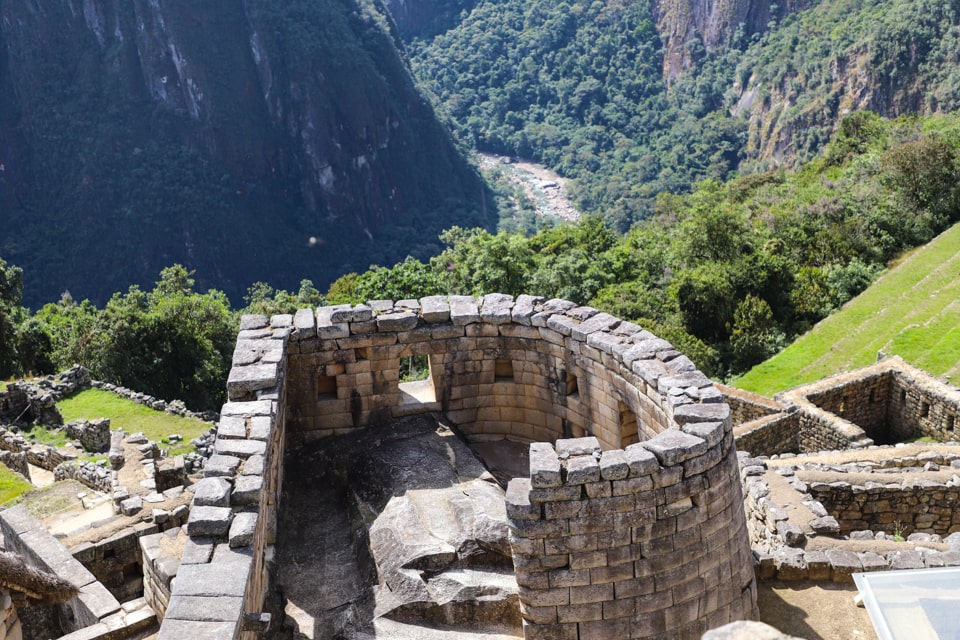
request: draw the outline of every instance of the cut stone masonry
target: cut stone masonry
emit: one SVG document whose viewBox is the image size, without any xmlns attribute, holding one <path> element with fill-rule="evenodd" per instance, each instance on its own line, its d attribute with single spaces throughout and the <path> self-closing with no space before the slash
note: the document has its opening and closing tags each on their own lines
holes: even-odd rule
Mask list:
<svg viewBox="0 0 960 640">
<path fill-rule="evenodd" d="M 531 444 L 530 478 L 511 481 L 508 498 L 514 532 L 511 539 L 527 638 L 698 638 L 708 627 L 756 615 L 756 591 L 727 404 L 708 378 L 667 342 L 630 323 L 568 301 L 492 294 L 479 298 L 457 296 L 327 307 L 274 317 L 246 316 L 242 322 L 215 448 L 196 493 L 188 527 L 190 535 L 161 628 L 160 639 L 255 637 L 266 621 L 263 611 L 284 451 L 331 435 L 349 433 L 405 415 L 441 411 L 471 443 L 507 439 Z M 426 383 L 400 384 L 400 359 L 425 355 L 430 372 Z"/>
</svg>

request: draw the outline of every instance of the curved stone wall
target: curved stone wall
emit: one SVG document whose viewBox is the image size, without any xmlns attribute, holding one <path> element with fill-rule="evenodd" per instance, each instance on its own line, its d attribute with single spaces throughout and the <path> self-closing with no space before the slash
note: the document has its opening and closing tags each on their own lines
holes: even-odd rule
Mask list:
<svg viewBox="0 0 960 640">
<path fill-rule="evenodd" d="M 755 615 L 756 591 L 728 407 L 712 383 L 670 344 L 635 325 L 566 301 L 492 294 L 479 299 L 458 296 L 299 311 L 288 350 L 288 442 L 292 446 L 417 412 L 442 411 L 472 442 L 505 439 L 531 443 L 531 478 L 513 480 L 508 489 L 508 507 L 514 529 L 512 543 L 527 638 L 698 638 L 706 629 Z M 400 383 L 401 360 L 426 356 L 429 379 L 412 383 Z M 243 396 L 239 386 L 230 398 Z"/>
<path fill-rule="evenodd" d="M 269 584 L 269 558 L 282 482 L 284 452 L 310 441 L 416 413 L 442 411 L 472 441 L 507 439 L 531 443 L 530 477 L 512 480 L 507 491 L 512 547 L 526 638 L 564 639 L 697 638 L 706 629 L 756 615 L 756 589 L 728 407 L 710 381 L 671 345 L 635 325 L 566 301 L 492 294 L 479 299 L 457 296 L 300 310 L 295 316 L 243 317 L 213 456 L 206 466 L 191 509 L 187 543 L 159 636 L 160 640 L 196 637 L 218 639 L 258 637 L 269 619 L 262 613 Z M 426 381 L 400 382 L 401 361 L 414 359 L 430 369 Z"/>
</svg>

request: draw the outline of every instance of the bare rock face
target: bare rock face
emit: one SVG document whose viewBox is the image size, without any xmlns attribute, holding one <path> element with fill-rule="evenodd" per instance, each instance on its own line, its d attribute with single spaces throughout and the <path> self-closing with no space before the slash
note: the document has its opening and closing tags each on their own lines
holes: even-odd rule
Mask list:
<svg viewBox="0 0 960 640">
<path fill-rule="evenodd" d="M 288 626 L 307 636 L 307 629 L 321 629 L 324 637 L 363 638 L 378 629 L 380 620 L 425 627 L 455 625 L 460 630 L 493 631 L 520 630 L 518 590 L 512 567 L 503 490 L 459 436 L 428 417 L 419 416 L 343 437 L 331 438 L 288 454 L 285 488 L 287 497 L 278 531 L 278 578 L 286 603 Z"/>
</svg>

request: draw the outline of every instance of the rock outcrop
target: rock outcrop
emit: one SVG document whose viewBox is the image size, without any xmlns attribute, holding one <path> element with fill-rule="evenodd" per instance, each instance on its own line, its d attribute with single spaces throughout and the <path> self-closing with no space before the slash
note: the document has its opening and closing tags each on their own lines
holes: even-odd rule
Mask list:
<svg viewBox="0 0 960 640">
<path fill-rule="evenodd" d="M 419 416 L 305 447 L 288 460 L 285 485 L 288 501 L 279 530 L 279 580 L 287 605 L 287 617 L 301 629 L 320 628 L 329 637 L 355 638 L 384 618 L 411 624 L 456 624 L 459 629 L 520 629 L 517 583 L 513 573 L 503 490 L 459 437 L 432 418 Z M 297 539 L 322 521 L 320 541 L 312 542 Z M 322 496 L 310 489 L 321 485 L 327 488 Z M 302 575 L 314 576 L 309 580 L 298 579 Z"/>
</svg>

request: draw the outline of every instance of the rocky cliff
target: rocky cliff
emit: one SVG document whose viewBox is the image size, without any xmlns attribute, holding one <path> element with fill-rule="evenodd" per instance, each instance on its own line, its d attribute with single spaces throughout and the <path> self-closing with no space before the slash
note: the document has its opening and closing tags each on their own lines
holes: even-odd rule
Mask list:
<svg viewBox="0 0 960 640">
<path fill-rule="evenodd" d="M 0 208 L 0 256 L 25 268 L 27 304 L 54 299 L 64 290 L 101 300 L 132 282 L 149 283 L 162 267 L 178 260 L 194 270 L 200 286 L 218 286 L 236 297 L 256 279 L 292 288 L 304 276 L 322 285 L 345 271 L 425 253 L 442 227 L 482 224 L 482 182 L 457 151 L 410 78 L 400 43 L 383 7 L 376 0 L 129 0 L 4 0 L 0 2 Z"/>
<path fill-rule="evenodd" d="M 654 0 L 653 9 L 659 31 L 664 43 L 664 76 L 668 81 L 676 78 L 681 72 L 691 69 L 702 52 L 711 52 L 739 41 L 745 41 L 755 34 L 764 32 L 772 22 L 812 5 L 817 0 L 790 0 L 780 3 L 775 0 Z"/>
</svg>

